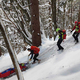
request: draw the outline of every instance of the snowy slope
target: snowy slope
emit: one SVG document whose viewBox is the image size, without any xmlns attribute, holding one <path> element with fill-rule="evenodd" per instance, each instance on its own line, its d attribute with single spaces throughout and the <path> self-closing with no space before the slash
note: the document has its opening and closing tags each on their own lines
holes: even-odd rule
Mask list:
<svg viewBox="0 0 80 80">
<path fill-rule="evenodd" d="M 80 43 L 75 45 L 74 43 L 74 39 L 70 36 L 62 43 L 62 47 L 63 45 L 65 49 L 63 52 L 59 51 L 59 52 L 57 51 L 56 40 L 55 42 L 47 40 L 44 40 L 44 42 L 40 48 L 41 49 L 39 58 L 41 59 L 41 63 L 40 64 L 36 64 L 38 63 L 32 65 L 31 68 L 23 72 L 24 80 L 28 79 L 29 80 L 80 80 L 80 76 L 79 78 L 80 74 L 80 48 L 79 50 L 80 46 Z M 9 57 L 9 55 L 4 55 L 6 56 L 2 56 L 0 59 L 0 65 L 1 63 L 0 70 L 1 71 L 5 69 L 7 68 L 5 67 L 11 67 L 12 65 L 11 61 Z M 28 59 L 27 55 L 30 53 L 26 51 L 25 52 L 21 52 L 18 56 L 19 62 L 26 62 Z M 16 75 L 15 75 L 12 77 L 5 80 L 17 80 Z"/>
</svg>

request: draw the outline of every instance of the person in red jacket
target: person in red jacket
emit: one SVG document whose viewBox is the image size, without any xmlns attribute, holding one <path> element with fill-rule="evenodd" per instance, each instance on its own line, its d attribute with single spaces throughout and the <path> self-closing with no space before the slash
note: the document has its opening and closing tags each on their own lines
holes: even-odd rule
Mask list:
<svg viewBox="0 0 80 80">
<path fill-rule="evenodd" d="M 31 64 L 34 64 L 37 59 L 38 63 L 42 60 L 40 60 L 36 58 L 40 55 L 39 54 L 40 49 L 39 48 L 35 46 L 31 46 L 31 48 L 26 49 L 31 52 L 30 53 L 28 56 L 32 55 L 31 56 L 29 60 L 30 62 L 33 57 L 33 63 Z"/>
<path fill-rule="evenodd" d="M 71 32 L 75 30 L 75 31 L 72 36 L 73 36 L 76 42 L 75 44 L 79 42 L 78 38 L 80 31 L 80 24 L 79 26 L 80 22 L 75 21 L 75 25 L 72 30 Z"/>
</svg>

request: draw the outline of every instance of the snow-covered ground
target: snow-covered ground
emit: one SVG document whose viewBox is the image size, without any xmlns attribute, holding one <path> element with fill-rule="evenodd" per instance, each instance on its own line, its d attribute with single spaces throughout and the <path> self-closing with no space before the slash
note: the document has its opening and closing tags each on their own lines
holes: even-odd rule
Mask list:
<svg viewBox="0 0 80 80">
<path fill-rule="evenodd" d="M 75 45 L 74 38 L 73 40 L 72 36 L 70 36 L 62 43 L 62 47 L 63 45 L 65 49 L 62 53 L 62 51 L 57 51 L 58 47 L 57 49 L 56 40 L 55 42 L 51 40 L 45 39 L 44 38 L 42 46 L 40 46 L 40 54 L 38 58 L 41 59 L 41 63 L 39 64 L 37 63 L 30 66 L 32 67 L 27 70 L 23 72 L 22 71 L 24 78 L 24 80 L 28 80 L 26 79 L 31 80 L 80 80 L 80 43 Z M 9 54 L 7 54 L 1 57 L 0 58 L 0 72 L 10 67 L 13 67 L 12 64 L 11 60 L 9 56 Z M 17 55 L 18 60 L 20 63 L 23 62 L 27 62 L 28 60 L 28 56 L 29 52 L 27 50 L 23 52 L 21 52 L 21 53 Z M 11 77 L 6 79 L 7 80 L 17 80 L 17 79 L 16 75 L 15 75 Z"/>
</svg>

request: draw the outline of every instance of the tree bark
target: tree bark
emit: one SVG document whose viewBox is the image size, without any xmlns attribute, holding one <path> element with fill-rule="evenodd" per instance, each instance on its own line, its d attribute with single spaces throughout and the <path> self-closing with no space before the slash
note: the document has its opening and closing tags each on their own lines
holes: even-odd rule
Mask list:
<svg viewBox="0 0 80 80">
<path fill-rule="evenodd" d="M 36 46 L 40 46 L 41 44 L 41 37 L 40 28 L 39 15 L 39 10 L 38 3 L 39 5 L 38 0 L 33 1 L 35 0 L 30 0 L 30 4 L 31 4 L 30 8 L 31 16 L 31 20 L 32 34 L 32 45 Z"/>
<path fill-rule="evenodd" d="M 57 29 L 56 20 L 56 0 L 51 0 L 52 4 L 52 21 L 54 24 L 54 41 L 55 39 L 57 34 L 56 33 L 56 27 Z"/>
</svg>

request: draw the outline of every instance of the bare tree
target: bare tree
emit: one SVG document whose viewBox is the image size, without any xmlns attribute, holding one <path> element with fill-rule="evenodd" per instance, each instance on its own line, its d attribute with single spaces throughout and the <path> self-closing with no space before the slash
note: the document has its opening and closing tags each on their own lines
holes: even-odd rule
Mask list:
<svg viewBox="0 0 80 80">
<path fill-rule="evenodd" d="M 30 46 L 32 43 L 31 39 L 29 37 L 28 33 L 31 34 L 29 30 L 27 29 L 27 31 L 24 29 L 27 28 L 27 25 L 29 26 L 30 19 L 30 15 L 28 10 L 27 12 L 26 6 L 27 4 L 22 7 L 21 5 L 23 5 L 21 3 L 16 0 L 10 0 L 10 4 L 9 2 L 10 6 L 7 6 L 8 2 L 9 1 L 6 2 L 3 0 L 1 4 L 1 7 L 4 13 L 7 18 L 17 29 L 23 36 L 26 42 L 29 43 Z M 23 1 L 22 0 L 22 2 L 23 2 Z M 16 2 L 16 3 L 15 4 L 15 2 Z M 6 8 L 5 9 L 5 7 L 6 7 Z"/>
</svg>

